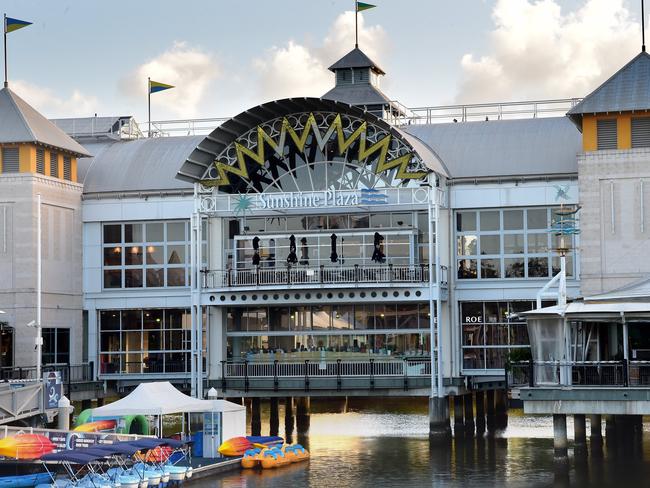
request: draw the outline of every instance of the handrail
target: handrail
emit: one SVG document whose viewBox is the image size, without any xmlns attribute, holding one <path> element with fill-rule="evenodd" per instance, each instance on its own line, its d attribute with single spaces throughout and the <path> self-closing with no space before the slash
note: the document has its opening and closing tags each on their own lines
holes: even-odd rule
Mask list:
<svg viewBox="0 0 650 488">
<path fill-rule="evenodd" d="M 542 361 L 532 360 L 509 363 L 507 370 L 508 382 L 511 386 L 518 387 L 524 386 L 535 387 L 570 386 L 577 387 L 584 386 L 593 387 L 597 386 L 608 387 L 650 387 L 650 361 L 638 360 L 625 360 L 577 361 L 551 360 Z M 565 371 L 564 380 L 560 372 Z"/>
<path fill-rule="evenodd" d="M 517 101 L 486 103 L 433 106 L 407 107 L 398 101 L 394 100 L 387 102 L 383 111 L 385 121 L 393 125 L 400 126 L 420 124 L 448 123 L 455 122 L 483 121 L 487 118 L 496 120 L 526 118 L 536 118 L 552 115 L 563 115 L 579 102 L 582 98 L 566 98 L 560 99 Z M 231 117 L 215 117 L 213 118 L 181 119 L 151 121 L 154 136 L 163 137 L 173 135 L 207 135 Z M 377 113 L 376 105 L 367 107 L 356 105 L 362 109 L 367 108 L 370 112 Z"/>
<path fill-rule="evenodd" d="M 223 363 L 223 370 L 226 378 L 279 378 L 330 377 L 334 378 L 347 377 L 379 377 L 383 376 L 402 377 L 425 377 L 431 375 L 431 362 L 429 358 L 423 359 L 407 359 L 391 360 L 373 359 L 365 361 L 357 361 L 338 359 L 291 361 L 227 361 Z"/>
<path fill-rule="evenodd" d="M 216 270 L 203 270 L 202 275 L 202 282 L 203 288 L 218 288 L 271 286 L 282 285 L 317 285 L 342 283 L 346 284 L 375 283 L 427 283 L 429 279 L 429 271 L 427 265 L 390 265 L 318 266 L 293 266 L 269 268 L 256 267 L 251 268 Z M 443 268 L 442 272 L 445 277 L 447 270 Z"/>
</svg>

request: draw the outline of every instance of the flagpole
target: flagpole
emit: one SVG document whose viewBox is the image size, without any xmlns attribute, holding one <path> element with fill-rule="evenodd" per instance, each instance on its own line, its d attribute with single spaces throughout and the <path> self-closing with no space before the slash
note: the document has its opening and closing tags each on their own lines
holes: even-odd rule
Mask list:
<svg viewBox="0 0 650 488">
<path fill-rule="evenodd" d="M 355 48 L 358 48 L 358 15 L 357 0 L 355 0 L 354 4 L 355 18 Z"/>
<path fill-rule="evenodd" d="M 641 7 L 642 27 L 642 52 L 646 52 L 645 39 L 645 25 L 644 4 L 644 0 L 641 0 Z"/>
<path fill-rule="evenodd" d="M 148 95 L 148 136 L 150 139 L 151 135 L 151 102 L 150 104 L 151 96 L 151 80 L 149 76 L 148 81 L 148 85 L 147 89 Z"/>
<path fill-rule="evenodd" d="M 4 17 L 3 29 L 4 33 L 4 87 L 8 87 L 7 63 L 7 17 L 5 12 Z"/>
</svg>

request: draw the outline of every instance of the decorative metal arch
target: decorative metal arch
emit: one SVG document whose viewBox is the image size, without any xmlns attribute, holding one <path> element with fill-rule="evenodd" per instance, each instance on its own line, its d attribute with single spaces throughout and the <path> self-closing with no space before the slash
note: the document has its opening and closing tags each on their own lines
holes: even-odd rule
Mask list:
<svg viewBox="0 0 650 488">
<path fill-rule="evenodd" d="M 417 186 L 419 180 L 424 179 L 431 170 L 399 130 L 371 114 L 351 106 L 328 100 L 304 98 L 275 101 L 249 110 L 226 122 L 203 140 L 184 164 L 178 174 L 179 178 L 194 181 L 200 181 L 204 187 L 218 187 L 221 192 L 231 193 L 305 191 L 311 190 Z"/>
</svg>

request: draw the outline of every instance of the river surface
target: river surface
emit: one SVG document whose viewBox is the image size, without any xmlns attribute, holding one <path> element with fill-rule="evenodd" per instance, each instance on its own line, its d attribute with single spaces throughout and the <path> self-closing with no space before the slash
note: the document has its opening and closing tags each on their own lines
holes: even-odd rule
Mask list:
<svg viewBox="0 0 650 488">
<path fill-rule="evenodd" d="M 568 461 L 558 461 L 553 455 L 552 418 L 545 416 L 525 416 L 521 410 L 509 410 L 508 428 L 493 438 L 455 440 L 445 445 L 430 445 L 428 438 L 428 421 L 426 401 L 380 400 L 376 403 L 338 404 L 313 402 L 308 435 L 292 436 L 311 450 L 310 462 L 272 470 L 238 470 L 191 483 L 192 488 L 332 487 L 336 488 L 487 487 L 614 487 L 650 486 L 650 425 L 646 425 L 644 441 L 633 446 L 606 446 L 601 449 L 574 450 L 571 440 Z M 263 405 L 262 416 L 263 433 L 268 433 L 268 412 Z M 280 435 L 285 435 L 283 428 L 284 415 L 280 409 Z M 569 420 L 568 431 L 572 433 L 573 427 Z"/>
</svg>

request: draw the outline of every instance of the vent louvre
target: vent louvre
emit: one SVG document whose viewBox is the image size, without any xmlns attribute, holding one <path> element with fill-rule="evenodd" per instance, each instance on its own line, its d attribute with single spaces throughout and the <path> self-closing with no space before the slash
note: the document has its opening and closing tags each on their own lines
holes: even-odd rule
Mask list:
<svg viewBox="0 0 650 488">
<path fill-rule="evenodd" d="M 18 148 L 2 148 L 2 169 L 3 173 L 19 173 L 19 152 Z"/>
<path fill-rule="evenodd" d="M 64 156 L 63 161 L 63 178 L 66 180 L 70 181 L 71 179 L 71 158 L 68 156 Z"/>
<path fill-rule="evenodd" d="M 54 152 L 50 152 L 50 176 L 55 177 L 59 177 L 58 164 L 58 154 Z"/>
<path fill-rule="evenodd" d="M 41 174 L 45 174 L 45 151 L 42 149 L 37 149 L 36 156 L 36 169 L 37 173 Z"/>
<path fill-rule="evenodd" d="M 650 118 L 644 117 L 642 118 L 632 118 L 631 124 L 632 142 L 632 148 L 650 147 Z"/>
<path fill-rule="evenodd" d="M 613 149 L 618 149 L 617 140 L 617 119 L 603 119 L 597 121 L 597 150 Z"/>
</svg>

